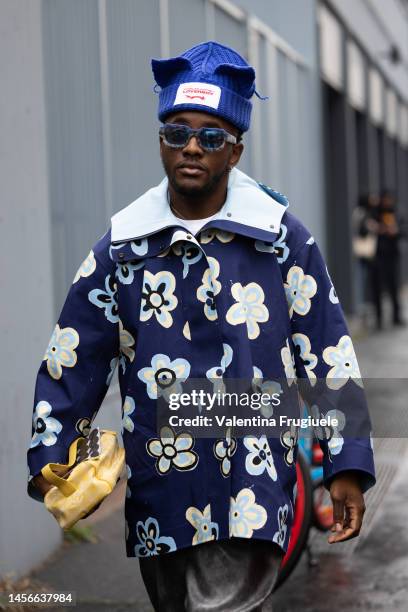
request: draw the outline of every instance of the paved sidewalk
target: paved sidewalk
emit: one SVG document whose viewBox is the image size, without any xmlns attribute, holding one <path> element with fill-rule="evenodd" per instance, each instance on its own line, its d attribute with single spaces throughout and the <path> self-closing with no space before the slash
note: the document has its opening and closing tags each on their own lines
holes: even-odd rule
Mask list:
<svg viewBox="0 0 408 612">
<path fill-rule="evenodd" d="M 304 558 L 289 582 L 275 595 L 275 610 L 324 612 L 336 605 L 348 610 L 406 610 L 408 595 L 408 541 L 405 516 L 408 503 L 407 471 L 408 465 L 406 440 L 376 440 L 376 460 L 379 482 L 367 498 L 368 509 L 365 520 L 365 530 L 360 539 L 334 548 L 326 545 L 324 535 L 314 533 L 311 543 L 320 565 L 310 570 Z M 97 541 L 93 543 L 87 542 L 65 543 L 46 563 L 31 574 L 30 578 L 52 590 L 74 591 L 77 596 L 77 612 L 94 612 L 106 610 L 117 612 L 132 610 L 139 612 L 152 612 L 140 575 L 137 559 L 125 557 L 123 502 L 125 495 L 125 483 L 121 483 L 95 514 L 79 524 L 91 526 Z M 408 327 L 357 336 L 356 349 L 364 377 L 408 377 Z"/>
</svg>

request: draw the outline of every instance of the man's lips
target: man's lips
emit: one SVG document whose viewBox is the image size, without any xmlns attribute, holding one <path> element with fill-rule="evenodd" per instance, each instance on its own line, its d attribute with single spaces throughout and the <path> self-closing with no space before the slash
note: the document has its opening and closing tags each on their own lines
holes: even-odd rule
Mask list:
<svg viewBox="0 0 408 612">
<path fill-rule="evenodd" d="M 185 176 L 191 177 L 195 177 L 200 175 L 204 173 L 206 170 L 202 166 L 190 164 L 182 164 L 184 165 L 177 166 L 176 169 L 178 171 Z"/>
</svg>

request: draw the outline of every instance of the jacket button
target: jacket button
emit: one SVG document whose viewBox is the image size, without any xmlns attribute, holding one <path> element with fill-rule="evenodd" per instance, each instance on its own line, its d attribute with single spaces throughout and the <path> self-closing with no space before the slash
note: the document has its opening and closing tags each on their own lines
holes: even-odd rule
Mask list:
<svg viewBox="0 0 408 612">
<path fill-rule="evenodd" d="M 121 254 L 120 252 L 118 256 L 119 258 L 120 259 L 124 259 L 125 255 L 122 251 Z"/>
<path fill-rule="evenodd" d="M 191 234 L 187 234 L 186 237 L 188 239 L 192 239 L 192 235 Z"/>
<path fill-rule="evenodd" d="M 275 229 L 275 226 L 273 225 L 268 226 L 272 229 Z"/>
<path fill-rule="evenodd" d="M 230 217 L 232 216 L 232 213 L 231 212 L 227 212 L 227 215 L 225 216 Z"/>
</svg>

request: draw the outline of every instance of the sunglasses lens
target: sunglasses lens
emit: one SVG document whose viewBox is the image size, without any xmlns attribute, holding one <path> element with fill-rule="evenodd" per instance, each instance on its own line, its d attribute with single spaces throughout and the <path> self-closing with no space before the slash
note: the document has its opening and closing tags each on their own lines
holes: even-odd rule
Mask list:
<svg viewBox="0 0 408 612">
<path fill-rule="evenodd" d="M 200 134 L 200 140 L 202 147 L 210 151 L 216 150 L 221 148 L 224 144 L 225 140 L 223 131 L 217 128 L 204 128 Z"/>
<path fill-rule="evenodd" d="M 187 127 L 181 126 L 174 126 L 166 125 L 164 128 L 164 136 L 166 140 L 170 145 L 177 146 L 183 146 L 187 143 L 189 132 Z"/>
</svg>

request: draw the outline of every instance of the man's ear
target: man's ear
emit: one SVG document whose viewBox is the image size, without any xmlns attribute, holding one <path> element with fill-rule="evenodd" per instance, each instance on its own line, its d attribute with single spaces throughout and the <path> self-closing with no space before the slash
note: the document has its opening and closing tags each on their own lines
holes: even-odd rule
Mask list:
<svg viewBox="0 0 408 612">
<path fill-rule="evenodd" d="M 234 145 L 233 144 L 232 153 L 230 159 L 229 165 L 231 168 L 235 167 L 238 163 L 244 149 L 244 144 L 241 142 Z"/>
</svg>

